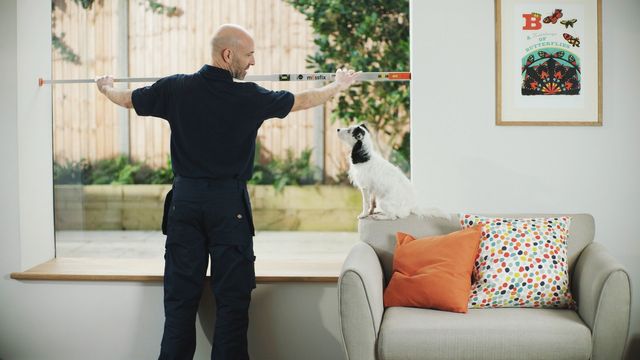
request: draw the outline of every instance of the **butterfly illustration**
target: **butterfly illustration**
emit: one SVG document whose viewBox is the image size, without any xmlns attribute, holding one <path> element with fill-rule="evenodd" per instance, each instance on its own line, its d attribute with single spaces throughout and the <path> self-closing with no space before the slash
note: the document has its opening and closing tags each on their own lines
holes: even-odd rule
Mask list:
<svg viewBox="0 0 640 360">
<path fill-rule="evenodd" d="M 543 22 L 548 24 L 549 23 L 556 24 L 557 21 L 563 16 L 562 11 L 562 9 L 555 9 L 554 13 L 552 15 L 548 16 L 543 19 Z"/>
<path fill-rule="evenodd" d="M 565 25 L 565 28 L 572 27 L 573 29 L 573 25 L 577 22 L 577 19 L 571 19 L 569 20 L 562 20 L 559 22 L 563 25 Z"/>
<path fill-rule="evenodd" d="M 577 65 L 575 57 L 573 55 L 569 55 L 568 60 L 571 64 L 575 66 Z"/>
<path fill-rule="evenodd" d="M 580 47 L 580 41 L 578 37 L 574 37 L 567 33 L 563 33 L 563 36 L 566 41 L 570 44 L 575 47 Z"/>
</svg>

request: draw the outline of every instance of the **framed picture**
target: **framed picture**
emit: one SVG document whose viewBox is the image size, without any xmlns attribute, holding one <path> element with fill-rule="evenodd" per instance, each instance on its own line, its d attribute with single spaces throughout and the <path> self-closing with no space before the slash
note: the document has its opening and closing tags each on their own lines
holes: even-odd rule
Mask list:
<svg viewBox="0 0 640 360">
<path fill-rule="evenodd" d="M 496 26 L 496 125 L 553 125 L 602 126 L 601 7 L 601 0 L 495 0 Z"/>
</svg>

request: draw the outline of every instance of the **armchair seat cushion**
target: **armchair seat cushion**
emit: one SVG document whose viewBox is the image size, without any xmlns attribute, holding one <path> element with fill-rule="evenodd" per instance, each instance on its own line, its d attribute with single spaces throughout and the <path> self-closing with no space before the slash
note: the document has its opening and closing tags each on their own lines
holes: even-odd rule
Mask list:
<svg viewBox="0 0 640 360">
<path fill-rule="evenodd" d="M 411 359 L 589 359 L 591 355 L 591 332 L 574 310 L 517 308 L 479 309 L 469 309 L 468 314 L 463 314 L 426 309 L 403 307 L 391 307 L 386 310 L 384 314 L 377 345 L 378 358 L 382 360 Z"/>
</svg>

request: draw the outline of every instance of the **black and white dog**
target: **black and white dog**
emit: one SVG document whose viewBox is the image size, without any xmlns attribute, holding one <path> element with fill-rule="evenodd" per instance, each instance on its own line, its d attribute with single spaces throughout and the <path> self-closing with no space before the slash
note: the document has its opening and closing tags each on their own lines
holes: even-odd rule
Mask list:
<svg viewBox="0 0 640 360">
<path fill-rule="evenodd" d="M 349 175 L 350 181 L 361 190 L 363 201 L 363 212 L 357 217 L 361 219 L 368 217 L 378 220 L 390 220 L 407 217 L 412 213 L 421 216 L 428 215 L 418 207 L 413 187 L 409 180 L 400 169 L 393 165 L 385 159 L 374 149 L 370 132 L 364 123 L 350 127 L 337 129 L 339 138 L 351 147 Z"/>
</svg>

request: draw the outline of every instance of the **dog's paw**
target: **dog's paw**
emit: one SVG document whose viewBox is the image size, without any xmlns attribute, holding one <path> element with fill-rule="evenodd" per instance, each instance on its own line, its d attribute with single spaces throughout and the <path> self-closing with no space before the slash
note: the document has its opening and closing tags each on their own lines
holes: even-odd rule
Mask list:
<svg viewBox="0 0 640 360">
<path fill-rule="evenodd" d="M 370 216 L 369 215 L 368 213 L 361 213 L 358 215 L 358 219 L 364 219 Z"/>
</svg>

